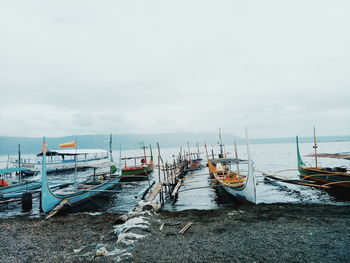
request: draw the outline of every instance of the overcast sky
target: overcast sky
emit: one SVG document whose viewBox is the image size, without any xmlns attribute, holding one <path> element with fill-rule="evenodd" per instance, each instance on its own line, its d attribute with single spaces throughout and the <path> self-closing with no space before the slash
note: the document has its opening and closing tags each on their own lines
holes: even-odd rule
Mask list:
<svg viewBox="0 0 350 263">
<path fill-rule="evenodd" d="M 219 127 L 226 133 L 244 135 L 244 125 L 248 126 L 251 137 L 288 137 L 296 135 L 311 136 L 315 125 L 319 135 L 350 135 L 350 1 L 331 0 L 273 1 L 252 0 L 202 1 L 181 0 L 171 1 L 120 0 L 106 1 L 69 0 L 52 1 L 0 1 L 0 135 L 15 136 L 60 136 L 77 134 L 138 133 L 199 132 L 217 132 Z"/>
</svg>

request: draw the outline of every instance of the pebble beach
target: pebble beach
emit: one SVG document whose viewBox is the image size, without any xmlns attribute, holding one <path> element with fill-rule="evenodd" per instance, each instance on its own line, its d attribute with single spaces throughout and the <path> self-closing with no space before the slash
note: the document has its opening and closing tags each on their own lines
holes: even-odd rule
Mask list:
<svg viewBox="0 0 350 263">
<path fill-rule="evenodd" d="M 350 257 L 350 206 L 344 206 L 313 204 L 261 204 L 254 206 L 242 205 L 237 208 L 229 208 L 217 210 L 187 210 L 179 212 L 160 211 L 148 217 L 148 228 L 137 230 L 138 235 L 144 237 L 122 245 L 114 228 L 121 223 L 118 214 L 105 213 L 99 214 L 89 214 L 85 213 L 65 215 L 58 215 L 48 220 L 40 218 L 16 218 L 0 220 L 1 233 L 0 238 L 0 262 L 6 263 L 19 262 L 202 262 L 347 262 Z M 178 232 L 189 222 L 193 223 L 182 235 Z M 96 253 L 97 249 L 102 247 L 105 253 Z M 163 223 L 163 229 L 159 230 Z M 123 257 L 119 252 L 123 251 Z"/>
</svg>

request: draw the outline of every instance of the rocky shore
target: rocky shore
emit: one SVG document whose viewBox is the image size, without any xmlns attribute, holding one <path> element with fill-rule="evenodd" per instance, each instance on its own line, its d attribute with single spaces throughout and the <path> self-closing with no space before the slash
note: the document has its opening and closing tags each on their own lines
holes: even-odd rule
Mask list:
<svg viewBox="0 0 350 263">
<path fill-rule="evenodd" d="M 255 206 L 242 205 L 237 209 L 207 210 L 190 210 L 179 212 L 161 212 L 151 217 L 149 228 L 137 230 L 139 234 L 145 237 L 136 241 L 121 245 L 113 228 L 120 223 L 116 214 L 103 214 L 97 215 L 81 214 L 57 216 L 48 220 L 23 218 L 5 219 L 0 220 L 0 262 L 123 262 L 348 262 L 350 257 L 350 206 L 277 204 L 269 205 L 262 204 Z M 191 227 L 183 234 L 178 233 L 188 222 L 192 222 Z M 107 252 L 100 256 L 94 252 L 99 248 L 103 247 Z M 128 256 L 122 257 L 118 256 L 118 251 L 126 251 Z M 163 222 L 164 224 L 162 231 L 158 230 Z"/>
</svg>

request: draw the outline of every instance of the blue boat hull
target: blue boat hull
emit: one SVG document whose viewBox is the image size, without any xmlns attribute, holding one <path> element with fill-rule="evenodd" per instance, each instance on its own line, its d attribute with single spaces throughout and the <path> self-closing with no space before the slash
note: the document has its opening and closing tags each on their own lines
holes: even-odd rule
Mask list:
<svg viewBox="0 0 350 263">
<path fill-rule="evenodd" d="M 19 192 L 23 192 L 31 190 L 38 189 L 41 187 L 41 182 L 34 181 L 36 182 L 26 182 L 14 184 L 7 186 L 0 187 L 0 199 L 3 194 L 6 194 Z"/>
<path fill-rule="evenodd" d="M 53 193 L 47 185 L 42 188 L 41 201 L 41 206 L 43 213 L 47 213 L 54 209 L 54 208 L 64 200 L 66 200 L 68 205 L 71 207 L 73 207 L 83 202 L 88 201 L 90 198 L 98 196 L 104 193 L 104 191 L 109 190 L 115 187 L 119 183 L 120 179 L 119 177 L 114 179 L 107 181 L 99 185 L 94 186 L 86 190 L 82 190 L 71 194 L 57 194 Z"/>
<path fill-rule="evenodd" d="M 119 157 L 119 165 L 115 173 L 106 180 L 102 182 L 87 189 L 79 190 L 73 193 L 69 194 L 57 194 L 53 193 L 48 185 L 47 181 L 46 158 L 46 144 L 44 139 L 43 147 L 42 168 L 42 176 L 41 201 L 41 208 L 44 213 L 47 213 L 51 211 L 60 204 L 64 202 L 70 206 L 73 207 L 83 202 L 87 201 L 93 197 L 100 195 L 104 193 L 108 190 L 113 188 L 119 183 L 121 176 L 121 151 Z"/>
</svg>

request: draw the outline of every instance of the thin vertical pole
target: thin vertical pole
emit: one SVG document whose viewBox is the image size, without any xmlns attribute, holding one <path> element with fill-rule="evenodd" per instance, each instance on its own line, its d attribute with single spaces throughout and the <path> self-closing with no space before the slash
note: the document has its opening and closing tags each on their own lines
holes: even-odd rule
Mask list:
<svg viewBox="0 0 350 263">
<path fill-rule="evenodd" d="M 146 165 L 147 163 L 146 151 L 146 147 L 144 144 L 143 147 L 142 146 L 144 153 L 144 157 Z"/>
<path fill-rule="evenodd" d="M 167 189 L 168 193 L 170 193 L 170 189 L 169 182 L 170 184 L 169 176 L 169 172 L 168 168 L 169 170 L 168 162 L 166 162 L 166 175 L 167 185 Z"/>
<path fill-rule="evenodd" d="M 10 156 L 8 154 L 7 163 L 7 167 L 6 168 L 10 167 L 9 166 L 9 162 Z"/>
<path fill-rule="evenodd" d="M 112 134 L 110 133 L 109 148 L 110 159 L 111 163 L 113 161 L 112 150 Z M 111 164 L 110 167 L 110 178 L 112 174 L 112 165 L 114 164 Z"/>
<path fill-rule="evenodd" d="M 207 146 L 206 141 L 204 145 L 205 148 L 207 160 L 209 160 L 209 158 Z"/>
<path fill-rule="evenodd" d="M 314 131 L 314 144 L 313 149 L 314 147 L 315 161 L 315 165 L 316 169 L 318 167 L 317 152 L 317 148 L 318 148 L 316 140 L 316 134 L 315 127 L 313 127 Z"/>
<path fill-rule="evenodd" d="M 165 192 L 167 192 L 167 190 L 166 177 L 166 173 L 164 164 L 162 165 L 163 171 L 163 178 L 165 185 L 164 184 Z"/>
<path fill-rule="evenodd" d="M 162 163 L 163 163 L 163 160 L 161 156 L 159 143 L 157 141 L 158 155 L 159 157 Z"/>
<path fill-rule="evenodd" d="M 21 168 L 21 155 L 20 144 L 18 144 L 18 168 Z"/>
<path fill-rule="evenodd" d="M 77 186 L 77 137 L 76 135 L 75 146 L 75 170 L 74 181 L 74 185 Z"/>
<path fill-rule="evenodd" d="M 161 171 L 160 162 L 160 157 L 158 154 L 158 177 L 160 184 L 161 182 L 161 177 L 160 173 L 161 175 L 160 169 Z M 160 189 L 159 198 L 161 204 L 162 202 L 162 194 L 163 186 L 161 186 L 161 191 Z"/>
<path fill-rule="evenodd" d="M 21 168 L 21 153 L 20 144 L 18 144 L 18 168 Z M 22 172 L 20 171 L 18 175 L 19 175 L 19 182 L 21 182 L 22 176 Z"/>
<path fill-rule="evenodd" d="M 151 158 L 152 157 L 153 157 L 152 147 L 150 143 L 149 145 Z"/>
<path fill-rule="evenodd" d="M 235 139 L 234 141 L 234 148 L 236 161 L 237 167 L 237 172 L 239 175 L 239 166 L 238 153 Z"/>
<path fill-rule="evenodd" d="M 181 161 L 182 157 L 182 145 L 180 148 L 179 154 L 179 158 Z"/>
<path fill-rule="evenodd" d="M 190 144 L 188 140 L 188 151 L 189 157 L 189 161 L 191 164 L 191 160 L 192 158 L 191 157 Z"/>
<path fill-rule="evenodd" d="M 221 134 L 221 130 L 219 127 L 219 139 L 220 153 L 222 157 L 221 158 L 223 157 L 223 147 Z"/>
<path fill-rule="evenodd" d="M 172 184 L 174 185 L 174 175 L 176 172 L 176 166 L 177 168 L 175 158 L 173 161 L 173 169 L 171 171 Z"/>
</svg>

